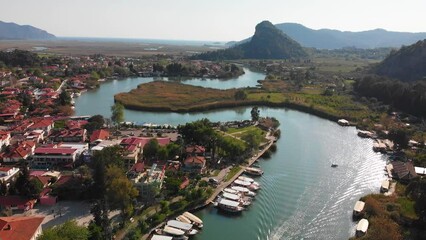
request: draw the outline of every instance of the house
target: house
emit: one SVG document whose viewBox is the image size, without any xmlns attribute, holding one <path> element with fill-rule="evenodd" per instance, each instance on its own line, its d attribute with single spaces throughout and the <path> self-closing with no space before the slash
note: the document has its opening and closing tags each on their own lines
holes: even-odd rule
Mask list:
<svg viewBox="0 0 426 240">
<path fill-rule="evenodd" d="M 38 143 L 42 142 L 44 140 L 45 132 L 44 130 L 32 130 L 34 131 L 27 132 L 23 135 L 26 137 L 26 140 L 30 140 L 35 142 Z"/>
<path fill-rule="evenodd" d="M 419 175 L 417 175 L 414 167 L 411 161 L 406 162 L 398 161 L 393 161 L 391 162 L 392 166 L 392 174 L 393 178 L 404 182 L 408 182 L 417 177 Z"/>
<path fill-rule="evenodd" d="M 3 209 L 19 210 L 27 211 L 33 208 L 36 201 L 34 200 L 27 199 L 20 196 L 14 195 L 10 195 L 6 196 L 0 196 L 0 207 Z"/>
<path fill-rule="evenodd" d="M 0 217 L 0 239 L 7 240 L 36 240 L 42 233 L 42 229 L 41 225 L 45 217 L 41 216 L 14 216 L 10 217 Z"/>
<path fill-rule="evenodd" d="M 34 124 L 27 128 L 30 130 L 43 130 L 45 134 L 45 136 L 49 135 L 51 130 L 54 126 L 54 122 L 53 119 L 49 118 L 45 118 L 41 119 L 34 121 Z"/>
<path fill-rule="evenodd" d="M 13 181 L 16 179 L 17 175 L 18 174 L 20 170 L 19 168 L 11 167 L 0 167 L 0 181 L 4 182 L 8 182 Z"/>
<path fill-rule="evenodd" d="M 91 134 L 90 139 L 90 143 L 100 142 L 99 141 L 110 139 L 109 138 L 110 134 L 108 130 L 102 129 L 98 129 L 100 130 L 96 130 Z"/>
<path fill-rule="evenodd" d="M 197 156 L 205 156 L 205 151 L 206 153 L 205 147 L 197 145 L 190 145 L 192 146 L 187 146 L 185 150 L 185 151 L 188 155 Z"/>
<path fill-rule="evenodd" d="M 131 138 L 126 138 L 121 141 L 120 145 L 124 149 L 124 153 L 125 152 L 123 157 L 126 161 L 126 165 L 129 170 L 137 161 L 142 154 L 143 152 L 143 147 L 153 138 L 141 137 L 129 137 Z M 170 138 L 156 138 L 160 146 L 164 146 L 170 143 Z"/>
<path fill-rule="evenodd" d="M 10 140 L 11 136 L 9 132 L 0 130 L 0 149 L 4 146 L 8 146 L 10 144 Z"/>
<path fill-rule="evenodd" d="M 190 155 L 184 160 L 183 169 L 186 172 L 198 173 L 202 173 L 204 171 L 206 163 L 206 161 L 205 157 L 199 156 L 192 156 Z"/>
<path fill-rule="evenodd" d="M 21 160 L 25 160 L 30 156 L 32 155 L 35 149 L 35 145 L 36 145 L 34 141 L 23 141 L 18 143 L 7 152 L 3 153 L 2 158 L 4 163 L 15 163 L 20 161 Z"/>
<path fill-rule="evenodd" d="M 78 149 L 69 147 L 61 147 L 61 145 L 55 145 L 51 146 L 44 146 L 36 148 L 34 152 L 33 159 L 33 164 L 39 167 L 48 168 L 54 166 L 63 166 L 72 167 L 78 156 Z"/>
<path fill-rule="evenodd" d="M 62 129 L 58 131 L 52 133 L 49 137 L 50 140 L 54 142 L 85 142 L 86 140 L 86 129 L 76 128 L 74 129 Z"/>
</svg>

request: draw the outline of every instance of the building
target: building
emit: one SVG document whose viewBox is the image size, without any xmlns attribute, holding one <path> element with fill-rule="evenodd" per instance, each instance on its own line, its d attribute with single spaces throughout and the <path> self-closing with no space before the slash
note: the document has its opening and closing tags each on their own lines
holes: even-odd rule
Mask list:
<svg viewBox="0 0 426 240">
<path fill-rule="evenodd" d="M 123 157 L 126 161 L 125 164 L 128 170 L 129 169 L 139 160 L 139 159 L 142 155 L 143 151 L 143 147 L 153 138 L 139 137 L 129 137 L 131 138 L 126 138 L 121 141 L 120 146 L 122 146 L 124 153 Z M 170 143 L 170 138 L 155 138 L 158 142 L 160 146 L 164 146 Z"/>
<path fill-rule="evenodd" d="M 10 144 L 10 140 L 11 136 L 9 132 L 4 131 L 0 130 L 0 149 L 4 146 L 8 146 Z"/>
<path fill-rule="evenodd" d="M 109 139 L 110 134 L 108 130 L 102 129 L 98 129 L 100 130 L 96 130 L 91 134 L 90 139 L 90 143 L 100 142 L 101 141 Z"/>
<path fill-rule="evenodd" d="M 43 130 L 45 134 L 45 136 L 49 135 L 51 130 L 52 130 L 54 126 L 54 122 L 53 119 L 49 118 L 42 118 L 44 119 L 40 119 L 33 122 L 35 123 L 28 128 L 30 130 Z"/>
<path fill-rule="evenodd" d="M 411 161 L 407 162 L 397 161 L 393 161 L 391 162 L 392 166 L 392 177 L 395 179 L 400 180 L 398 181 L 408 182 L 417 177 L 419 175 L 417 175 L 414 167 Z"/>
<path fill-rule="evenodd" d="M 0 181 L 4 182 L 8 182 L 13 181 L 16 179 L 17 175 L 18 174 L 20 170 L 19 168 L 11 167 L 0 167 Z"/>
<path fill-rule="evenodd" d="M 27 199 L 20 196 L 14 195 L 9 195 L 7 196 L 0 196 L 0 205 L 1 209 L 3 209 L 18 210 L 27 211 L 33 208 L 36 201 L 36 200 Z"/>
<path fill-rule="evenodd" d="M 64 147 L 60 145 L 54 145 L 52 146 L 44 146 L 36 148 L 32 157 L 33 159 L 33 165 L 36 165 L 37 167 L 48 168 L 54 166 L 61 166 L 72 167 L 74 163 L 78 157 L 78 148 Z"/>
<path fill-rule="evenodd" d="M 190 155 L 184 160 L 183 169 L 185 172 L 198 173 L 203 173 L 205 169 L 206 160 L 205 157 L 201 156 L 194 156 Z"/>
<path fill-rule="evenodd" d="M 42 229 L 41 225 L 44 219 L 43 216 L 17 217 L 13 216 L 14 217 L 0 217 L 0 239 L 5 240 L 36 240 L 42 233 Z"/>
<path fill-rule="evenodd" d="M 35 142 L 33 141 L 23 141 L 18 143 L 7 152 L 3 153 L 2 157 L 1 157 L 5 163 L 15 163 L 20 161 L 21 160 L 25 160 L 30 156 L 32 155 L 35 149 Z"/>
<path fill-rule="evenodd" d="M 85 142 L 86 140 L 86 129 L 74 128 L 76 129 L 62 129 L 58 131 L 52 133 L 49 137 L 50 140 L 54 142 Z"/>
</svg>

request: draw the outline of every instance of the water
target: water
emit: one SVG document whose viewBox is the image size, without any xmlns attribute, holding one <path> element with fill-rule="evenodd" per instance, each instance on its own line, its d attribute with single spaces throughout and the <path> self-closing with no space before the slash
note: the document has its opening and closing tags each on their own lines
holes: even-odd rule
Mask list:
<svg viewBox="0 0 426 240">
<path fill-rule="evenodd" d="M 75 100 L 75 115 L 91 115 L 100 114 L 109 117 L 110 115 L 110 109 L 114 102 L 113 96 L 118 93 L 123 92 L 128 92 L 136 87 L 140 84 L 154 81 L 154 78 L 150 77 L 139 77 L 137 78 L 128 78 L 109 81 L 102 83 L 100 88 L 84 93 Z M 212 79 L 201 79 L 197 78 L 189 80 L 181 80 L 182 83 L 205 87 L 221 89 L 225 89 L 247 87 L 254 87 L 258 84 L 257 81 L 265 79 L 265 74 L 256 72 L 253 72 L 246 68 L 244 68 L 245 74 L 236 78 L 226 80 Z M 192 118 L 187 116 L 180 117 L 183 115 L 170 113 L 160 114 L 146 114 L 141 120 L 141 112 L 139 111 L 126 110 L 125 113 L 126 121 L 141 122 L 170 123 L 174 121 L 178 121 L 178 123 L 185 123 Z M 162 80 L 168 80 L 168 78 L 162 78 Z"/>
<path fill-rule="evenodd" d="M 263 176 L 256 179 L 263 185 L 250 209 L 239 216 L 230 217 L 219 213 L 215 208 L 209 207 L 195 213 L 203 219 L 205 227 L 195 240 L 241 240 L 310 239 L 346 239 L 353 235 L 355 226 L 351 219 L 353 205 L 361 196 L 379 191 L 381 179 L 384 179 L 383 170 L 386 161 L 383 156 L 372 151 L 372 141 L 356 137 L 356 129 L 352 127 L 341 127 L 334 123 L 311 115 L 291 110 L 267 108 L 260 108 L 262 116 L 276 117 L 281 123 L 282 138 L 277 142 L 278 151 L 269 159 L 260 161 L 260 165 L 265 172 Z M 125 111 L 126 121 L 164 123 L 176 125 L 207 117 L 212 121 L 242 120 L 250 118 L 250 106 L 233 109 L 184 114 L 176 113 L 156 113 L 140 111 Z M 144 82 L 153 81 L 148 78 L 136 78 L 103 83 L 100 89 L 83 94 L 76 101 L 76 112 L 80 115 L 102 114 L 108 117 L 112 103 L 113 94 L 129 90 Z M 211 87 L 218 86 L 223 87 L 224 82 L 195 80 L 187 83 L 203 83 Z M 246 80 L 234 80 L 234 85 L 247 84 Z M 338 163 L 338 168 L 330 168 L 331 163 Z M 255 83 L 257 78 L 250 81 Z"/>
</svg>

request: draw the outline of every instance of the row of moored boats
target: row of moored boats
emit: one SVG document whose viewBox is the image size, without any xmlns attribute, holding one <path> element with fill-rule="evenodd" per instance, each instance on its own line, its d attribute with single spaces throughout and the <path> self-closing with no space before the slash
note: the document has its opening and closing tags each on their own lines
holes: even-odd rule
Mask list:
<svg viewBox="0 0 426 240">
<path fill-rule="evenodd" d="M 155 233 L 150 240 L 187 240 L 191 236 L 197 234 L 203 227 L 203 221 L 199 218 L 193 214 L 189 212 L 184 212 L 183 214 L 178 216 L 175 220 L 171 220 L 167 221 L 164 227 L 155 230 L 156 235 Z"/>
<path fill-rule="evenodd" d="M 256 195 L 256 191 L 260 190 L 260 185 L 255 181 L 251 178 L 243 176 L 239 176 L 233 183 L 231 187 L 226 188 L 222 190 L 222 194 L 218 197 L 214 203 L 215 206 L 225 211 L 233 213 L 237 213 L 241 212 L 251 205 L 253 200 Z"/>
</svg>

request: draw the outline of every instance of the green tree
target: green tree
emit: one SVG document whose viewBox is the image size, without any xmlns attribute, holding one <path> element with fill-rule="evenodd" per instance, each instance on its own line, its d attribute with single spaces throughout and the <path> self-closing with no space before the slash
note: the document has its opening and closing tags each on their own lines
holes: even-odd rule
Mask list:
<svg viewBox="0 0 426 240">
<path fill-rule="evenodd" d="M 262 140 L 263 136 L 259 132 L 255 131 L 250 131 L 243 135 L 242 138 L 247 144 L 250 149 L 252 149 L 257 150 Z"/>
<path fill-rule="evenodd" d="M 247 99 L 247 95 L 245 91 L 243 90 L 237 90 L 234 95 L 235 100 L 243 100 Z"/>
<path fill-rule="evenodd" d="M 112 117 L 111 115 L 111 120 L 117 125 L 124 121 L 124 106 L 120 103 L 116 103 L 111 107 Z"/>
<path fill-rule="evenodd" d="M 251 111 L 251 115 L 252 121 L 258 121 L 260 116 L 260 109 L 259 111 L 258 107 L 253 107 Z"/>
<path fill-rule="evenodd" d="M 71 98 L 68 92 L 64 91 L 62 91 L 59 95 L 59 104 L 63 106 L 68 105 L 71 103 Z"/>
<path fill-rule="evenodd" d="M 74 221 L 68 221 L 64 223 L 64 224 L 44 230 L 43 231 L 42 235 L 37 238 L 39 240 L 59 240 L 57 239 L 66 240 L 87 240 L 89 237 L 89 232 L 87 228 L 83 226 L 78 226 L 76 222 Z"/>
<path fill-rule="evenodd" d="M 402 129 L 392 129 L 389 131 L 388 138 L 391 140 L 395 143 L 399 145 L 398 146 L 402 148 L 406 148 L 408 146 L 409 138 L 407 132 Z"/>
<path fill-rule="evenodd" d="M 148 159 L 152 159 L 158 156 L 158 153 L 160 149 L 160 146 L 157 139 L 153 138 L 144 146 L 143 151 L 143 156 Z"/>
</svg>

